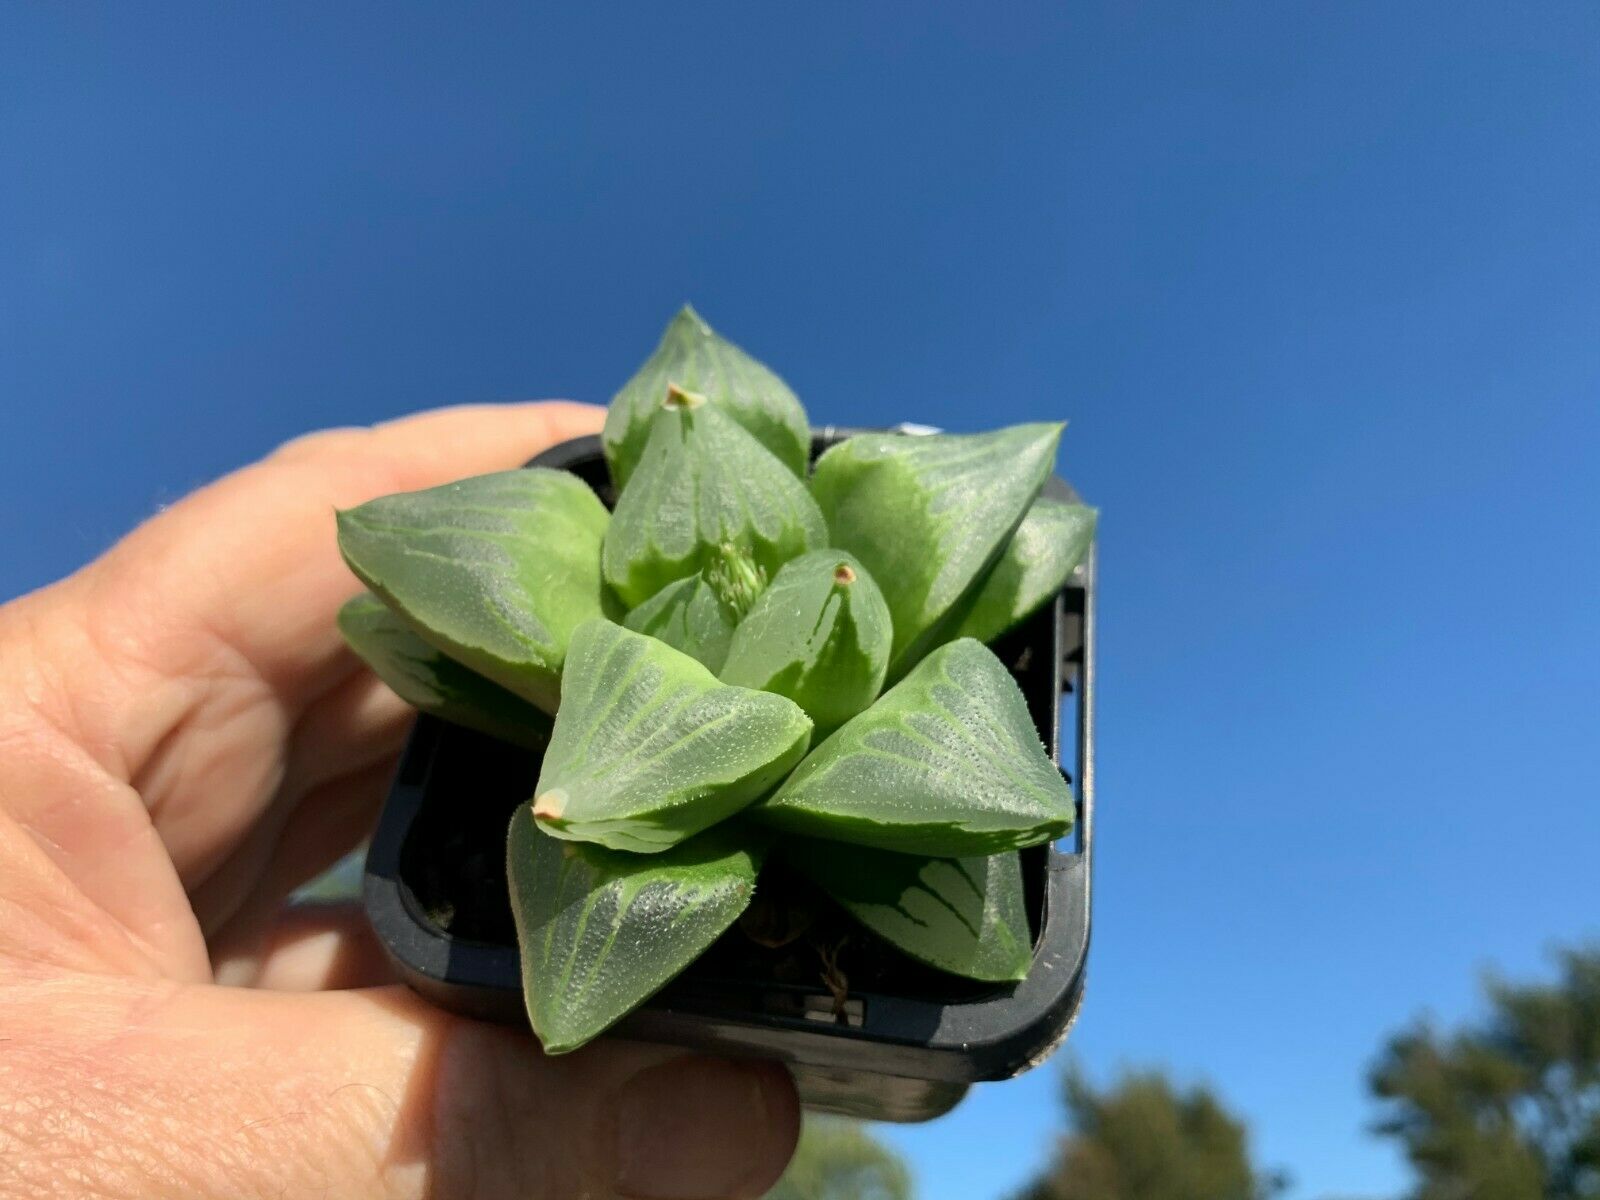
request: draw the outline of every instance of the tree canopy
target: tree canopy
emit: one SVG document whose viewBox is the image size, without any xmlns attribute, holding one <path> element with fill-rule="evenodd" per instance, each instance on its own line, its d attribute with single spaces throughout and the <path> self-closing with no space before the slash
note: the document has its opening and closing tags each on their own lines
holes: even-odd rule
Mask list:
<svg viewBox="0 0 1600 1200">
<path fill-rule="evenodd" d="M 766 1195 L 765 1200 L 913 1200 L 911 1172 L 897 1154 L 875 1138 L 859 1123 L 835 1118 L 807 1116 L 794 1160 L 777 1186 Z"/>
<path fill-rule="evenodd" d="M 1555 983 L 1517 986 L 1495 978 L 1487 982 L 1490 1013 L 1484 1021 L 1448 1034 L 1423 1021 L 1392 1038 L 1370 1075 L 1370 1087 L 1387 1108 L 1376 1131 L 1399 1140 L 1416 1174 L 1415 1200 L 1485 1197 L 1496 1200 L 1591 1200 L 1600 1196 L 1600 946 L 1560 951 Z"/>
<path fill-rule="evenodd" d="M 1079 1071 L 1069 1069 L 1064 1078 L 1063 1096 L 1071 1131 L 1062 1139 L 1049 1170 L 1020 1193 L 1015 1200 L 1262 1200 L 1281 1189 L 1281 1177 L 1258 1169 L 1251 1161 L 1246 1125 L 1230 1113 L 1210 1089 L 1202 1086 L 1179 1091 L 1162 1073 L 1151 1071 L 1127 1074 L 1109 1089 L 1096 1090 Z"/>
</svg>

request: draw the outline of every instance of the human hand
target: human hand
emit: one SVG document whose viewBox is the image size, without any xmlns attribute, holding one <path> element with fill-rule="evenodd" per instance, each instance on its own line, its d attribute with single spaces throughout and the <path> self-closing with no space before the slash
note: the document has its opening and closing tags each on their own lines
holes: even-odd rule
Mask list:
<svg viewBox="0 0 1600 1200">
<path fill-rule="evenodd" d="M 74 576 L 0 608 L 0 1196 L 287 1197 L 596 1200 L 613 1195 L 680 1199 L 758 1197 L 776 1178 L 794 1147 L 799 1113 L 791 1079 L 777 1064 L 727 1062 L 608 1039 L 559 1059 L 542 1057 L 529 1035 L 454 1018 L 395 986 L 357 911 L 283 912 L 287 894 L 347 852 L 368 830 L 411 715 L 343 646 L 333 617 L 358 587 L 336 553 L 332 512 L 378 496 L 517 465 L 549 444 L 599 430 L 601 409 L 553 403 L 443 410 L 376 427 L 315 433 L 173 505 Z"/>
</svg>

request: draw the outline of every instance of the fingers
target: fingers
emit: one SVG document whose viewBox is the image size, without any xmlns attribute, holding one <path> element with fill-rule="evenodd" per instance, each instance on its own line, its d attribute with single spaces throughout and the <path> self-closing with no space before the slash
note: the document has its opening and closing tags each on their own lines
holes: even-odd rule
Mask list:
<svg viewBox="0 0 1600 1200">
<path fill-rule="evenodd" d="M 776 1179 L 793 1148 L 799 1111 L 788 1075 L 774 1064 L 709 1060 L 636 1044 L 604 1040 L 563 1058 L 543 1058 L 526 1034 L 446 1017 L 397 989 L 296 994 L 204 987 L 145 988 L 91 981 L 71 991 L 58 982 L 47 995 L 7 995 L 9 1049 L 0 1064 L 7 1094 L 18 1097 L 0 1165 L 0 1195 L 53 1195 L 65 1179 L 81 1194 L 132 1196 L 332 1195 L 351 1200 L 450 1197 L 454 1200 L 564 1200 L 624 1197 L 682 1200 L 754 1200 Z"/>
<path fill-rule="evenodd" d="M 361 770 L 313 789 L 288 814 L 262 822 L 252 829 L 225 865 L 190 895 L 195 914 L 213 945 L 249 937 L 272 921 L 288 896 L 355 848 L 371 831 L 393 769 L 387 761 Z"/>
<path fill-rule="evenodd" d="M 300 904 L 280 909 L 278 919 L 252 938 L 219 946 L 213 956 L 217 984 L 283 991 L 309 991 L 371 987 L 395 981 L 393 971 L 359 904 L 348 902 Z"/>
<path fill-rule="evenodd" d="M 204 942 L 175 871 L 136 791 L 105 773 L 89 753 L 60 730 L 0 707 L 0 956 L 77 965 L 78 969 L 142 973 L 199 981 L 210 978 Z"/>
<path fill-rule="evenodd" d="M 356 676 L 360 665 L 343 646 L 333 621 L 339 605 L 359 588 L 338 555 L 332 511 L 384 494 L 517 465 L 549 445 L 600 429 L 602 410 L 582 405 L 553 403 L 453 408 L 363 430 L 335 431 L 298 440 L 262 462 L 211 485 L 150 520 L 96 563 L 65 582 L 0 608 L 0 743 L 23 738 L 46 749 L 25 763 L 32 775 L 19 777 L 11 756 L 0 756 L 0 801 L 76 883 L 176 974 L 193 978 L 198 940 L 183 897 L 235 854 L 285 781 L 295 731 L 306 710 Z M 398 725 L 392 704 L 387 719 L 328 724 L 326 739 L 311 738 L 297 759 L 330 780 L 373 761 Z M 127 849 L 153 828 L 152 847 L 171 856 L 163 877 L 139 886 L 152 856 Z M 113 820 L 101 820 L 107 796 L 117 806 Z"/>
<path fill-rule="evenodd" d="M 799 1133 L 799 1106 L 788 1073 L 778 1064 L 729 1061 L 694 1057 L 657 1062 L 638 1071 L 613 1093 L 616 1116 L 605 1118 L 611 1135 L 609 1170 L 616 1192 L 629 1197 L 671 1200 L 705 1197 L 759 1197 L 778 1180 L 792 1153 Z"/>
<path fill-rule="evenodd" d="M 515 467 L 549 445 L 600 429 L 603 410 L 582 405 L 550 404 L 454 407 L 363 430 L 336 430 L 295 441 L 261 463 L 217 482 L 148 522 L 97 565 L 99 594 L 130 583 L 174 606 L 164 628 L 183 634 L 208 633 L 233 650 L 286 700 L 301 703 L 330 684 L 348 664 L 332 621 L 340 603 L 359 589 L 338 556 L 332 512 L 387 493 L 429 487 L 466 476 Z"/>
<path fill-rule="evenodd" d="M 201 674 L 212 675 L 224 664 L 264 683 L 292 720 L 307 703 L 348 676 L 354 665 L 333 622 L 337 608 L 360 588 L 339 557 L 332 513 L 388 492 L 421 488 L 488 471 L 513 467 L 550 445 L 600 428 L 601 410 L 581 405 L 551 404 L 448 408 L 365 430 L 334 431 L 298 440 L 258 465 L 232 475 L 181 502 L 132 534 L 90 571 L 89 601 L 96 609 L 123 612 L 132 637 L 157 668 L 178 664 L 192 674 L 196 644 L 212 651 L 201 663 Z M 130 722 L 130 758 L 142 759 L 138 744 L 157 732 Z"/>
<path fill-rule="evenodd" d="M 0 968 L 46 972 L 108 972 L 159 979 L 163 965 L 119 923 L 92 901 L 30 832 L 0 808 Z M 205 978 L 203 945 L 197 948 L 194 978 Z M 4 1026 L 4 992 L 0 989 L 0 1029 Z M 0 1066 L 6 1051 L 0 1045 Z"/>
<path fill-rule="evenodd" d="M 352 676 L 305 709 L 291 734 L 280 792 L 296 799 L 336 778 L 373 766 L 392 764 L 403 746 L 417 713 L 361 664 Z M 330 754 L 329 747 L 341 747 L 341 754 Z"/>
</svg>

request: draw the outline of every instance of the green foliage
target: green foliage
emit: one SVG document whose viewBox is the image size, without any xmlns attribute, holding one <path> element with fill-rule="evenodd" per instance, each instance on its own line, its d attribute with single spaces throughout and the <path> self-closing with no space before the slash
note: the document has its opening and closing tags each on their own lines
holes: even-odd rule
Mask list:
<svg viewBox="0 0 1600 1200">
<path fill-rule="evenodd" d="M 1035 501 L 986 578 L 961 601 L 952 615 L 953 637 L 970 637 L 987 643 L 1033 614 L 1059 592 L 1074 569 L 1082 562 L 1094 538 L 1098 514 L 1092 507 L 1041 497 Z"/>
<path fill-rule="evenodd" d="M 966 638 L 935 650 L 907 677 L 810 753 L 776 792 L 753 811 L 764 822 L 781 831 L 911 854 L 952 857 L 993 854 L 1061 837 L 1071 827 L 1075 813 L 1071 790 L 1043 749 L 1018 686 L 990 650 Z"/>
<path fill-rule="evenodd" d="M 720 672 L 729 650 L 738 621 L 737 613 L 707 576 L 703 573 L 668 585 L 649 600 L 628 613 L 623 623 L 626 628 L 655 638 L 695 659 L 714 673 Z"/>
<path fill-rule="evenodd" d="M 628 482 L 649 438 L 651 421 L 671 385 L 701 395 L 746 429 L 797 477 L 805 473 L 811 440 L 806 416 L 795 394 L 769 369 L 714 332 L 692 308 L 685 306 L 671 321 L 654 353 L 612 400 L 602 437 L 613 480 L 620 488 Z"/>
<path fill-rule="evenodd" d="M 543 750 L 552 728 L 551 718 L 533 705 L 442 654 L 410 629 L 379 598 L 364 592 L 343 605 L 337 618 L 346 641 L 384 683 L 409 704 L 421 711 L 530 749 Z"/>
<path fill-rule="evenodd" d="M 855 554 L 882 588 L 894 621 L 890 678 L 902 675 L 939 640 L 939 625 L 994 564 L 1048 477 L 1063 426 L 1059 424 L 1019 425 L 987 434 L 916 436 L 873 434 L 852 437 L 822 454 L 810 486 L 827 522 L 833 545 Z"/>
<path fill-rule="evenodd" d="M 790 837 L 780 845 L 784 860 L 832 896 L 866 927 L 918 960 L 970 979 L 1011 982 L 1025 977 L 1031 960 L 1031 939 L 1023 899 L 1023 878 L 1017 853 L 958 859 L 905 855 L 842 843 Z"/>
<path fill-rule="evenodd" d="M 1265 1200 L 1286 1186 L 1282 1176 L 1261 1171 L 1252 1164 L 1245 1124 L 1229 1113 L 1213 1092 L 1201 1086 L 1181 1092 L 1158 1072 L 1131 1073 L 1107 1090 L 1096 1090 L 1082 1074 L 1070 1069 L 1065 1076 L 1063 1094 L 1070 1127 L 1046 1173 L 1016 1196 L 1014 1200 Z"/>
<path fill-rule="evenodd" d="M 736 621 L 742 619 L 767 586 L 767 575 L 754 561 L 748 552 L 732 544 L 724 543 L 713 552 L 710 565 L 703 571 L 703 576 L 736 617 Z"/>
<path fill-rule="evenodd" d="M 430 489 L 384 497 L 338 514 L 339 547 L 352 571 L 422 638 L 458 661 L 553 714 L 569 636 L 579 623 L 603 612 L 598 555 L 610 518 L 594 493 L 573 475 L 552 470 L 530 469 L 489 474 Z"/>
<path fill-rule="evenodd" d="M 734 814 L 783 778 L 807 750 L 812 723 L 796 705 L 782 697 L 720 683 L 702 664 L 656 640 L 595 618 L 574 632 L 561 705 L 538 781 L 533 812 L 550 835 L 641 853 L 656 853 Z"/>
<path fill-rule="evenodd" d="M 507 868 L 519 941 L 523 949 L 524 988 L 533 1027 L 548 1054 L 572 1051 L 616 1022 L 672 978 L 734 922 L 752 897 L 759 865 L 759 843 L 726 825 L 660 854 L 641 856 L 553 838 L 542 832 L 529 804 L 514 814 L 508 840 Z"/>
<path fill-rule="evenodd" d="M 766 1195 L 765 1200 L 911 1200 L 914 1194 L 910 1172 L 903 1160 L 858 1123 L 837 1118 L 807 1116 L 794 1158 L 780 1182 Z"/>
<path fill-rule="evenodd" d="M 976 435 L 851 437 L 824 454 L 808 487 L 804 477 L 811 439 L 803 410 L 780 380 L 685 309 L 613 403 L 602 440 L 619 491 L 613 515 L 575 475 L 538 469 L 510 471 L 374 501 L 339 515 L 340 550 L 373 594 L 347 606 L 340 623 L 351 646 L 404 698 L 441 718 L 543 751 L 537 786 L 512 823 L 507 855 L 530 1020 L 548 1050 L 570 1050 L 608 1027 L 682 969 L 736 921 L 750 901 L 764 848 L 777 830 L 793 867 L 835 897 L 866 929 L 924 962 L 955 974 L 1004 984 L 1026 974 L 1031 950 L 1016 849 L 1063 835 L 1074 820 L 1072 793 L 1047 756 L 1014 679 L 980 640 L 994 639 L 1051 599 L 1093 538 L 1093 510 L 1038 500 L 1062 427 L 1043 423 Z M 826 1196 L 898 1196 L 892 1171 Z M 768 913 L 803 913 L 803 896 L 765 892 Z M 782 935 L 806 936 L 803 919 Z"/>
<path fill-rule="evenodd" d="M 640 605 L 667 585 L 714 565 L 724 546 L 742 550 L 768 578 L 787 560 L 826 542 L 827 529 L 804 484 L 778 462 L 766 448 L 724 412 L 696 394 L 673 392 L 656 413 L 639 465 L 619 497 L 603 551 L 604 578 L 628 606 Z"/>
<path fill-rule="evenodd" d="M 1491 1197 L 1498 1200 L 1591 1200 L 1600 1194 L 1600 946 L 1560 951 L 1558 979 L 1548 984 L 1517 985 L 1491 978 L 1487 988 L 1491 1011 L 1483 1023 L 1446 1034 L 1423 1022 L 1391 1039 L 1370 1076 L 1371 1089 L 1387 1110 L 1376 1129 L 1399 1142 L 1417 1174 L 1416 1200 L 1443 1200 L 1447 1197 Z"/>
<path fill-rule="evenodd" d="M 823 735 L 863 710 L 876 698 L 884 682 L 892 636 L 890 617 L 880 590 L 862 566 L 846 552 L 820 549 L 785 563 L 739 625 L 720 673 L 723 681 L 787 696 L 805 710 Z"/>
</svg>

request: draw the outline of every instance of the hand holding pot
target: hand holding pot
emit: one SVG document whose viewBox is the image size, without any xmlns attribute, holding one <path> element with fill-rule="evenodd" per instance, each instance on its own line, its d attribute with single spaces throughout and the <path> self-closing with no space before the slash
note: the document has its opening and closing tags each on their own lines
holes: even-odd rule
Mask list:
<svg viewBox="0 0 1600 1200">
<path fill-rule="evenodd" d="M 349 850 L 367 832 L 412 711 L 361 667 L 334 627 L 337 608 L 357 590 L 330 537 L 333 509 L 515 465 L 555 442 L 600 430 L 601 409 L 554 403 L 444 410 L 377 427 L 316 433 L 170 507 L 78 574 L 0 608 L 0 1194 L 192 1197 L 323 1194 L 341 1197 L 559 1198 L 623 1196 L 719 1199 L 761 1195 L 793 1149 L 799 1115 L 791 1082 L 779 1065 L 717 1061 L 612 1040 L 546 1060 L 527 1035 L 457 1019 L 386 983 L 385 966 L 354 909 L 283 910 L 286 895 Z"/>
</svg>

